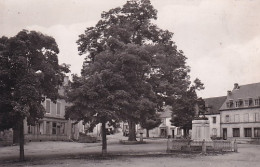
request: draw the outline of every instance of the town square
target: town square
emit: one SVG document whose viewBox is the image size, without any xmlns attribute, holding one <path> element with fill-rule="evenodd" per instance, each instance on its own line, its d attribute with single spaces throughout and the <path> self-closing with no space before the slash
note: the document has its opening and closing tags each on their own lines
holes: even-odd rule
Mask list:
<svg viewBox="0 0 260 167">
<path fill-rule="evenodd" d="M 260 87 L 259 58 L 260 29 L 259 18 L 260 2 L 249 0 L 164 0 L 56 0 L 52 1 L 36 0 L 0 0 L 0 156 L 0 166 L 152 166 L 259 166 L 260 140 Z"/>
</svg>

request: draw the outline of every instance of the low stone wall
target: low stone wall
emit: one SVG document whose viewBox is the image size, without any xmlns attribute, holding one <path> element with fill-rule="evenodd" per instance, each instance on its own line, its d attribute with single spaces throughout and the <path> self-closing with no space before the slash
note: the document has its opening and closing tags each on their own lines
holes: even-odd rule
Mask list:
<svg viewBox="0 0 260 167">
<path fill-rule="evenodd" d="M 12 145 L 13 143 L 13 131 L 11 130 L 3 130 L 5 131 L 0 131 L 0 146 L 5 146 Z"/>
<path fill-rule="evenodd" d="M 50 135 L 44 134 L 46 135 L 42 134 L 25 134 L 25 140 L 26 142 L 35 141 L 68 141 L 69 139 L 67 135 Z"/>
<path fill-rule="evenodd" d="M 167 144 L 167 152 L 179 151 L 198 152 L 206 153 L 207 152 L 230 152 L 232 151 L 237 152 L 237 143 L 236 141 L 218 140 L 208 141 L 202 140 L 204 141 L 183 140 L 173 139 L 168 139 Z"/>
<path fill-rule="evenodd" d="M 92 136 L 83 134 L 79 134 L 79 138 L 78 142 L 83 143 L 93 143 L 97 142 L 97 137 Z"/>
</svg>

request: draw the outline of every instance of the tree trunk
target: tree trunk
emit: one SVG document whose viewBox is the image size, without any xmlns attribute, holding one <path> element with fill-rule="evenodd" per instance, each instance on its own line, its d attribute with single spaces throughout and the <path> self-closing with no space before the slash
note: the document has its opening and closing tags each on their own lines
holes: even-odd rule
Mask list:
<svg viewBox="0 0 260 167">
<path fill-rule="evenodd" d="M 183 128 L 184 132 L 184 138 L 187 138 L 189 134 L 188 131 L 190 130 L 187 128 Z"/>
<path fill-rule="evenodd" d="M 24 125 L 23 118 L 20 123 L 19 121 L 20 126 L 19 124 L 19 137 L 20 151 L 20 156 L 19 160 L 22 161 L 26 160 L 25 159 L 24 154 Z"/>
<path fill-rule="evenodd" d="M 107 146 L 106 131 L 106 122 L 104 122 L 106 121 L 102 122 L 102 155 L 106 155 L 107 153 Z"/>
<path fill-rule="evenodd" d="M 129 122 L 129 132 L 128 141 L 137 141 L 136 138 L 136 132 L 135 123 L 131 120 L 129 120 L 128 124 Z"/>
<path fill-rule="evenodd" d="M 149 129 L 146 129 L 146 137 L 149 138 Z"/>
</svg>

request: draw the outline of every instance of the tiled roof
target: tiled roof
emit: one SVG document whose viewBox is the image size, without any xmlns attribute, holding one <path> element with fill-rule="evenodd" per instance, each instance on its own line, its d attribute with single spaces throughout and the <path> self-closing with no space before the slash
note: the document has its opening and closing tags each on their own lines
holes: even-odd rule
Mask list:
<svg viewBox="0 0 260 167">
<path fill-rule="evenodd" d="M 213 114 L 218 114 L 220 113 L 219 110 L 222 105 L 225 101 L 227 97 L 228 96 L 220 96 L 222 97 L 218 97 L 208 98 L 204 99 L 206 108 L 206 113 L 204 114 L 208 115 Z"/>
<path fill-rule="evenodd" d="M 220 110 L 223 110 L 228 109 L 226 103 L 227 102 L 230 100 L 237 101 L 241 99 L 243 100 L 248 99 L 250 98 L 255 99 L 260 97 L 260 83 L 252 83 L 254 84 L 250 84 L 238 86 L 238 89 L 233 89 L 229 95 L 228 95 L 226 100 L 221 107 Z"/>
</svg>

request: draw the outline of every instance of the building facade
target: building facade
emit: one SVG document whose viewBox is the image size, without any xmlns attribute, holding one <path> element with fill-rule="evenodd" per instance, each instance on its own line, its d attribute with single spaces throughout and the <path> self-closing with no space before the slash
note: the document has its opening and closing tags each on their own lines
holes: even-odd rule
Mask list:
<svg viewBox="0 0 260 167">
<path fill-rule="evenodd" d="M 211 138 L 213 138 L 220 137 L 221 135 L 220 130 L 221 132 L 220 123 L 220 112 L 219 110 L 222 105 L 226 99 L 226 96 L 220 96 L 222 97 L 218 97 L 208 98 L 204 99 L 205 103 L 206 113 L 205 111 L 205 116 L 208 118 L 209 122 L 209 134 Z"/>
<path fill-rule="evenodd" d="M 58 99 L 55 105 L 50 99 L 46 99 L 42 104 L 46 110 L 46 112 L 43 119 L 42 119 L 34 126 L 32 126 L 28 125 L 26 119 L 24 123 L 24 128 L 25 140 L 30 141 L 35 141 L 56 140 L 62 140 L 77 139 L 78 137 L 78 130 L 77 123 L 75 126 L 70 120 L 66 120 L 64 116 L 65 116 L 65 108 L 68 104 L 66 103 L 64 99 Z"/>
<path fill-rule="evenodd" d="M 251 84 L 239 86 L 238 84 L 234 84 L 233 90 L 228 92 L 227 98 L 223 104 L 220 109 L 220 113 L 221 123 L 220 121 L 221 129 L 221 136 L 225 139 L 236 139 L 242 141 L 249 141 L 255 138 L 260 138 L 260 83 Z"/>
<path fill-rule="evenodd" d="M 65 107 L 70 105 L 63 99 L 57 99 L 56 103 L 52 102 L 50 99 L 46 98 L 44 102 L 41 104 L 45 107 L 46 112 L 43 119 L 42 119 L 34 126 L 32 126 L 28 125 L 26 119 L 24 122 L 24 128 L 25 140 L 28 141 L 37 141 L 58 140 L 62 141 L 69 140 L 77 140 L 79 136 L 79 132 L 84 130 L 82 123 L 80 123 L 74 124 L 74 122 L 70 120 L 66 120 L 65 117 Z M 60 97 L 64 96 L 64 88 L 62 87 L 68 85 L 68 77 L 65 77 L 64 80 L 63 86 L 62 85 L 59 90 L 59 94 L 62 96 Z M 15 139 L 14 137 L 14 141 L 15 143 Z M 15 133 L 14 136 L 16 136 Z"/>
<path fill-rule="evenodd" d="M 180 128 L 172 125 L 171 121 L 171 115 L 172 111 L 170 106 L 166 106 L 164 109 L 164 112 L 160 113 L 160 118 L 162 123 L 157 127 L 149 131 L 150 138 L 151 137 L 156 137 L 169 138 L 167 137 L 173 138 L 177 138 L 182 136 L 183 134 L 183 130 Z"/>
</svg>

